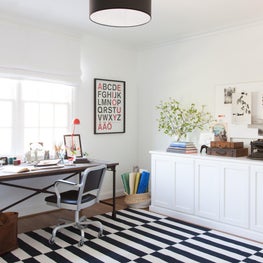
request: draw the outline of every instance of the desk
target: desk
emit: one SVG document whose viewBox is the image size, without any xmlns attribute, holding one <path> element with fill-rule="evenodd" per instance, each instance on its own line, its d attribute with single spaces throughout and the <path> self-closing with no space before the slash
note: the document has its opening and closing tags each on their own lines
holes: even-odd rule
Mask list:
<svg viewBox="0 0 263 263">
<path fill-rule="evenodd" d="M 92 161 L 88 163 L 82 164 L 77 164 L 70 166 L 66 166 L 58 168 L 57 167 L 53 168 L 47 168 L 49 169 L 42 168 L 37 170 L 33 170 L 28 172 L 19 173 L 5 172 L 0 169 L 0 185 L 2 185 L 24 189 L 33 191 L 33 193 L 16 202 L 11 204 L 4 208 L 0 209 L 0 213 L 40 193 L 48 193 L 53 194 L 55 193 L 48 190 L 48 189 L 53 186 L 53 183 L 43 188 L 37 188 L 26 186 L 18 185 L 11 182 L 14 180 L 19 180 L 31 178 L 51 176 L 62 174 L 66 174 L 66 178 L 62 178 L 66 180 L 74 176 L 79 175 L 87 168 L 96 166 L 101 164 L 105 164 L 107 166 L 107 170 L 112 172 L 113 180 L 113 185 L 112 204 L 104 201 L 100 201 L 103 203 L 112 206 L 112 218 L 116 219 L 116 205 L 115 201 L 116 195 L 116 166 L 120 163 L 109 162 L 103 161 L 99 161 L 95 160 L 97 161 Z"/>
</svg>

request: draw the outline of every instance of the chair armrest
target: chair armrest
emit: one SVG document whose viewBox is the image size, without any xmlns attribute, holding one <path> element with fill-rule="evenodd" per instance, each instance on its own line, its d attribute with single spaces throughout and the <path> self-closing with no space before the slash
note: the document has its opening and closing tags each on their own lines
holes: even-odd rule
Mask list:
<svg viewBox="0 0 263 263">
<path fill-rule="evenodd" d="M 57 180 L 54 185 L 55 191 L 57 198 L 57 207 L 59 208 L 61 207 L 60 203 L 61 205 L 61 198 L 59 188 L 59 184 L 63 184 L 69 186 L 69 188 L 79 188 L 79 184 L 73 182 L 60 179 L 61 180 Z"/>
<path fill-rule="evenodd" d="M 61 180 L 57 180 L 55 183 L 55 186 L 61 183 L 64 184 L 71 185 L 74 186 L 72 185 L 76 185 L 78 184 L 70 181 L 59 179 Z"/>
</svg>

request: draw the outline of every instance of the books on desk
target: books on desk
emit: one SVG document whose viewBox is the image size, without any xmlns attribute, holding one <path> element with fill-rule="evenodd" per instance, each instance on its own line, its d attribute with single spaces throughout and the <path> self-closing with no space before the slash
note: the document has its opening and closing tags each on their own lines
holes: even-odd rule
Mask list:
<svg viewBox="0 0 263 263">
<path fill-rule="evenodd" d="M 31 166 L 22 166 L 22 165 L 20 166 L 9 165 L 5 166 L 2 170 L 2 172 L 11 173 L 18 173 L 29 172 L 33 166 L 29 167 Z"/>
<path fill-rule="evenodd" d="M 1 171 L 3 172 L 10 173 L 22 173 L 26 172 L 35 171 L 51 169 L 63 168 L 65 166 L 62 164 L 58 164 L 54 165 L 49 165 L 43 166 L 45 165 L 40 166 L 26 165 L 17 165 L 19 166 L 9 165 L 5 166 Z"/>
<path fill-rule="evenodd" d="M 167 149 L 167 152 L 182 153 L 186 154 L 189 153 L 196 153 L 198 152 L 196 147 L 195 147 L 194 143 L 190 142 L 172 142 Z"/>
</svg>

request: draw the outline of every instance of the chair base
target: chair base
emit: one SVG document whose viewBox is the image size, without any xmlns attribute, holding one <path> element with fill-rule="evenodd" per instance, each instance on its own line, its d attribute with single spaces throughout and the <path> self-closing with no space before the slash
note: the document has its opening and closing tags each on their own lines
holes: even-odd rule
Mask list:
<svg viewBox="0 0 263 263">
<path fill-rule="evenodd" d="M 56 236 L 57 233 L 60 229 L 65 228 L 72 226 L 76 227 L 77 228 L 80 230 L 81 238 L 79 242 L 78 241 L 78 246 L 83 246 L 85 237 L 85 234 L 84 229 L 87 228 L 88 225 L 96 225 L 99 229 L 98 233 L 98 237 L 101 237 L 103 234 L 103 227 L 100 221 L 93 221 L 86 218 L 88 217 L 82 216 L 77 222 L 73 222 L 67 223 L 65 222 L 70 222 L 61 218 L 59 221 L 63 221 L 63 224 L 60 224 L 55 227 L 52 232 L 52 235 L 49 241 L 50 244 L 54 244 Z"/>
</svg>

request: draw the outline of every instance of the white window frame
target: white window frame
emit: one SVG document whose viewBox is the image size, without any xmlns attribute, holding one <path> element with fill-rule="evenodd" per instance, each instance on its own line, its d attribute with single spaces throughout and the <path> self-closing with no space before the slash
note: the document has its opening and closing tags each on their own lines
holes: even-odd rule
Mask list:
<svg viewBox="0 0 263 263">
<path fill-rule="evenodd" d="M 20 157 L 24 156 L 29 149 L 25 146 L 24 139 L 24 133 L 25 125 L 24 118 L 25 114 L 24 109 L 25 102 L 22 98 L 22 93 L 21 95 L 23 81 L 28 81 L 25 79 L 14 79 L 5 77 L 0 79 L 8 79 L 16 81 L 15 94 L 12 99 L 3 99 L 0 93 L 0 103 L 7 100 L 9 101 L 13 101 L 13 110 L 11 136 L 11 151 L 6 151 L 0 144 L 0 156 L 20 156 Z M 67 121 L 66 126 L 62 128 L 65 129 L 65 133 L 70 130 L 71 126 L 72 115 L 73 107 L 73 103 L 75 90 L 74 86 L 66 85 L 67 87 L 71 86 L 71 91 L 69 91 L 69 100 L 65 103 L 64 101 L 63 103 L 64 105 L 67 104 Z M 58 105 L 63 102 L 57 102 L 53 101 L 52 102 L 44 101 L 34 101 L 39 104 L 44 103 L 50 103 L 53 105 Z M 51 139 L 54 141 L 54 145 L 63 143 L 63 135 L 62 133 L 60 137 L 59 135 L 59 140 Z M 1 130 L 3 127 L 0 120 L 0 134 L 2 133 Z M 45 81 L 43 82 L 49 83 L 56 84 L 57 83 Z M 53 149 L 46 149 L 51 151 L 53 151 L 54 147 L 52 147 Z M 54 133 L 54 126 L 50 129 L 53 129 L 53 135 Z M 37 129 L 42 129 L 39 125 Z M 37 82 L 41 82 L 38 79 Z M 62 85 L 59 82 L 58 85 Z"/>
</svg>

